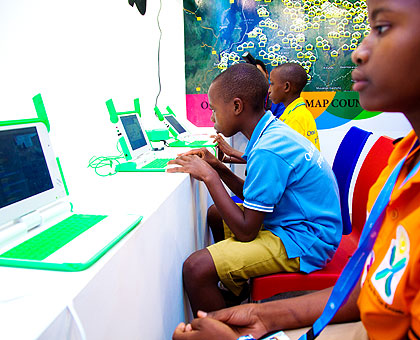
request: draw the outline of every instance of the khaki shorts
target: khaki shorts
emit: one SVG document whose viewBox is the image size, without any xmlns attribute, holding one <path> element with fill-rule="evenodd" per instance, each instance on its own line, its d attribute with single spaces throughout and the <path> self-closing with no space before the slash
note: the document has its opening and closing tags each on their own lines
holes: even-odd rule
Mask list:
<svg viewBox="0 0 420 340">
<path fill-rule="evenodd" d="M 249 242 L 240 242 L 233 236 L 207 247 L 211 255 L 219 277 L 223 284 L 236 295 L 239 295 L 244 285 L 249 278 L 264 275 L 281 272 L 297 272 L 300 268 L 300 258 L 295 258 L 289 259 L 281 239 L 269 231 L 262 229 L 254 240 Z"/>
</svg>

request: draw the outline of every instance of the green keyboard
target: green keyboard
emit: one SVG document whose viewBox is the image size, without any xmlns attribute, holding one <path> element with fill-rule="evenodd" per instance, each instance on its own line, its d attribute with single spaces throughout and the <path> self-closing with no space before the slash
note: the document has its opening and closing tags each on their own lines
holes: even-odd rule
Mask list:
<svg viewBox="0 0 420 340">
<path fill-rule="evenodd" d="M 43 260 L 62 247 L 93 226 L 104 219 L 107 215 L 94 215 L 74 214 L 53 226 L 38 234 L 15 247 L 0 255 L 0 258 L 6 258 L 32 260 Z"/>
<path fill-rule="evenodd" d="M 194 146 L 194 147 L 196 146 L 200 146 L 210 144 L 210 142 L 208 141 L 194 141 L 190 143 L 188 143 L 188 145 L 189 147 Z"/>
<path fill-rule="evenodd" d="M 142 167 L 142 169 L 147 168 L 155 168 L 159 169 L 162 168 L 162 169 L 166 167 L 168 162 L 171 160 L 173 160 L 173 158 L 162 158 L 160 159 L 156 159 L 154 160 Z"/>
<path fill-rule="evenodd" d="M 177 140 L 175 141 L 170 143 L 169 146 L 172 147 L 182 147 L 197 148 L 205 146 L 214 147 L 216 146 L 216 144 L 209 140 L 205 141 L 194 141 L 190 142 L 186 141 Z"/>
</svg>

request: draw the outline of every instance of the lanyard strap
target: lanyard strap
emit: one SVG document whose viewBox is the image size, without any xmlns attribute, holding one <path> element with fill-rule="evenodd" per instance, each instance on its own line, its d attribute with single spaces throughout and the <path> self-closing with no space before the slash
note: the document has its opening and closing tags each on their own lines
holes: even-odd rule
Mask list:
<svg viewBox="0 0 420 340">
<path fill-rule="evenodd" d="M 310 330 L 299 338 L 299 340 L 314 340 L 331 320 L 341 306 L 347 299 L 354 287 L 357 283 L 364 266 L 367 257 L 373 247 L 375 241 L 383 220 L 385 213 L 385 209 L 389 202 L 391 194 L 397 180 L 398 176 L 406 158 L 404 158 L 395 168 L 389 177 L 386 183 L 378 196 L 365 224 L 360 240 L 359 246 L 343 270 L 334 287 L 322 314 L 315 322 Z M 419 169 L 418 163 L 415 168 L 411 171 L 409 177 L 415 171 Z"/>
<path fill-rule="evenodd" d="M 390 200 L 391 195 L 402 167 L 407 157 L 406 155 L 397 165 L 392 172 L 378 196 L 364 226 L 358 247 L 344 268 L 335 285 L 324 309 L 321 315 L 314 323 L 311 329 L 306 333 L 301 336 L 298 340 L 314 340 L 321 332 L 331 320 L 341 306 L 346 300 L 357 283 L 364 266 L 367 257 L 373 247 L 384 217 L 386 208 Z M 420 162 L 418 162 L 406 177 L 400 186 L 401 187 L 420 170 Z M 408 154 L 409 154 L 419 145 L 418 140 Z M 255 339 L 251 337 L 243 339 Z"/>
</svg>

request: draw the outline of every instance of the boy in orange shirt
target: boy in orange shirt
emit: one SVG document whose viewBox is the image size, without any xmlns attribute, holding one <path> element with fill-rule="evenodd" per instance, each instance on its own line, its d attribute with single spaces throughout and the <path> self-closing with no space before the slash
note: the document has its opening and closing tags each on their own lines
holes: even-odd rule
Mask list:
<svg viewBox="0 0 420 340">
<path fill-rule="evenodd" d="M 420 0 L 367 0 L 371 31 L 351 57 L 357 66 L 353 74 L 354 90 L 359 92 L 361 105 L 365 109 L 371 111 L 403 112 L 414 128 L 396 147 L 389 160 L 388 164 L 371 190 L 368 205 L 369 214 L 382 188 L 397 164 L 402 161 L 402 166 L 386 207 L 380 229 L 374 245 L 366 261 L 364 270 L 351 294 L 332 319 L 332 323 L 340 323 L 326 327 L 318 339 L 420 339 L 420 169 L 420 149 L 418 139 L 420 135 L 420 58 Z M 207 314 L 203 312 L 190 325 L 180 324 L 174 332 L 173 340 L 236 339 L 251 333 L 254 339 L 276 329 L 292 329 L 312 325 L 321 314 L 331 292 L 332 288 L 299 297 L 260 304 L 243 305 Z M 285 331 L 291 339 L 296 339 L 306 331 Z M 363 326 L 359 323 L 349 325 L 348 322 L 362 320 Z M 352 331 L 358 329 L 357 335 Z"/>
</svg>

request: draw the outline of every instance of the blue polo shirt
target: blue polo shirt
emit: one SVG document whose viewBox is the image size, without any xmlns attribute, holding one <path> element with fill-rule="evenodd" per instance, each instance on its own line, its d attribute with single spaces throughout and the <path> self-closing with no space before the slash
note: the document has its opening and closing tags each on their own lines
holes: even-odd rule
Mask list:
<svg viewBox="0 0 420 340">
<path fill-rule="evenodd" d="M 266 112 L 255 128 L 246 148 L 243 158 L 247 161 L 247 174 L 243 188 L 244 204 L 246 208 L 265 212 L 264 227 L 282 239 L 289 258 L 300 257 L 300 270 L 307 273 L 325 266 L 326 262 L 331 259 L 341 239 L 342 233 L 342 223 L 340 209 L 338 189 L 331 167 L 312 143 L 284 123 L 275 118 L 270 112 Z"/>
</svg>

